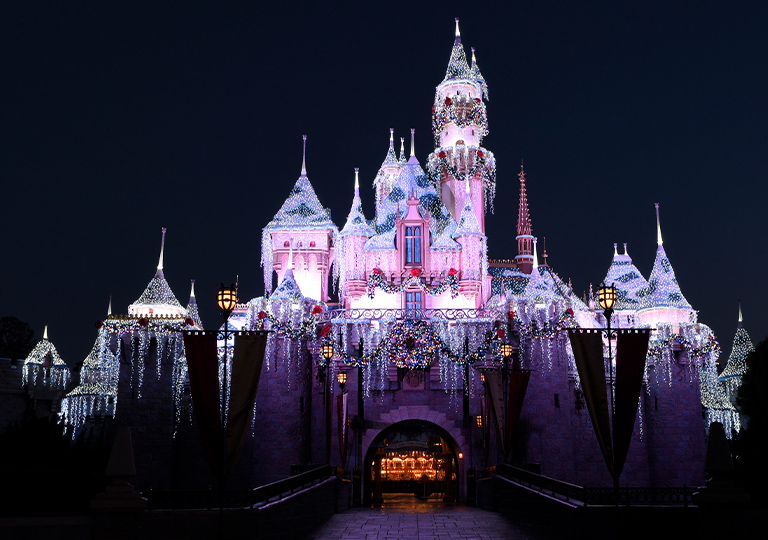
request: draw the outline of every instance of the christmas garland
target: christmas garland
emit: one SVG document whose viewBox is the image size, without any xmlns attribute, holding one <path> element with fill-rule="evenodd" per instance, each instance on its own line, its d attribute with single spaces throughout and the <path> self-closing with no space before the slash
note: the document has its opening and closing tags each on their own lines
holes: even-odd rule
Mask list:
<svg viewBox="0 0 768 540">
<path fill-rule="evenodd" d="M 447 124 L 453 123 L 459 127 L 466 127 L 472 125 L 478 126 L 481 132 L 479 136 L 484 136 L 488 134 L 488 122 L 486 109 L 480 98 L 466 98 L 454 96 L 455 97 L 447 97 L 441 102 L 433 106 L 432 127 L 435 134 L 442 132 Z"/>
<path fill-rule="evenodd" d="M 373 273 L 368 277 L 367 288 L 369 298 L 374 298 L 376 287 L 380 288 L 387 293 L 400 293 L 404 292 L 408 289 L 418 288 L 432 296 L 440 295 L 447 290 L 450 290 L 451 298 L 455 298 L 459 295 L 457 269 L 451 268 L 445 278 L 436 286 L 431 288 L 419 279 L 420 269 L 412 269 L 408 278 L 398 285 L 388 283 L 380 269 L 374 268 Z"/>
<path fill-rule="evenodd" d="M 463 181 L 475 177 L 478 173 L 483 180 L 486 188 L 486 206 L 490 208 L 495 197 L 496 179 L 496 171 L 494 162 L 489 152 L 487 157 L 485 152 L 479 148 L 477 148 L 472 166 L 463 173 L 458 169 L 448 157 L 447 153 L 443 149 L 431 154 L 428 158 L 428 174 L 431 182 L 435 188 L 439 193 L 442 180 L 442 174 L 444 170 L 452 177 L 458 181 Z"/>
<path fill-rule="evenodd" d="M 545 339 L 552 338 L 560 332 L 567 328 L 571 328 L 575 326 L 574 312 L 570 307 L 563 312 L 556 322 L 546 324 L 542 326 L 536 321 L 527 323 L 518 317 L 516 313 L 509 311 L 508 316 L 512 324 L 517 328 L 518 332 L 521 337 L 529 337 L 537 339 Z"/>
<path fill-rule="evenodd" d="M 499 347 L 506 331 L 501 328 L 486 333 L 483 341 L 475 352 L 464 356 L 456 354 L 445 345 L 429 324 L 420 320 L 406 320 L 396 324 L 371 353 L 357 358 L 345 354 L 344 363 L 353 367 L 365 367 L 381 355 L 385 355 L 396 367 L 411 369 L 427 369 L 437 354 L 444 354 L 457 365 L 470 365 L 490 357 L 499 357 Z M 330 327 L 325 327 L 321 333 L 322 346 L 333 345 L 333 337 L 330 332 Z M 321 357 L 319 365 L 325 369 L 329 361 Z"/>
<path fill-rule="evenodd" d="M 177 318 L 168 319 L 160 318 L 150 318 L 142 317 L 135 319 L 124 319 L 120 318 L 97 321 L 94 325 L 97 330 L 104 327 L 111 333 L 125 333 L 134 332 L 143 329 L 157 333 L 161 333 L 170 334 L 184 330 L 195 325 L 195 321 L 188 317 L 183 319 Z"/>
<path fill-rule="evenodd" d="M 321 306 L 315 306 L 312 311 L 312 317 L 301 322 L 297 327 L 293 327 L 281 321 L 273 315 L 264 311 L 260 311 L 257 316 L 256 327 L 257 330 L 263 330 L 265 322 L 269 321 L 272 330 L 280 337 L 291 339 L 314 338 L 316 333 L 317 317 L 323 310 Z"/>
<path fill-rule="evenodd" d="M 721 351 L 720 346 L 712 334 L 708 335 L 706 344 L 698 349 L 691 341 L 680 335 L 676 334 L 661 340 L 653 340 L 648 349 L 648 359 L 660 359 L 664 349 L 673 346 L 674 342 L 680 344 L 688 353 L 689 357 L 695 359 L 699 359 L 714 353 L 719 355 Z"/>
</svg>

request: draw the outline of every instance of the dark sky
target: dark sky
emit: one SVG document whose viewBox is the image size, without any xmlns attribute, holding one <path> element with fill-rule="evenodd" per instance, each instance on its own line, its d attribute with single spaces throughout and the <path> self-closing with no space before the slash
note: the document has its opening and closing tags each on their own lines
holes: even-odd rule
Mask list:
<svg viewBox="0 0 768 540">
<path fill-rule="evenodd" d="M 746 327 L 756 342 L 768 333 L 766 275 L 768 147 L 768 31 L 768 5 L 763 2 L 504 2 L 506 9 L 475 2 L 306 2 L 267 7 L 204 7 L 153 2 L 47 3 L 19 1 L 0 6 L 0 154 L 2 263 L 0 267 L 0 315 L 13 315 L 32 324 L 39 339 L 44 325 L 67 363 L 84 360 L 96 335 L 93 323 L 105 316 L 110 293 L 115 313 L 124 313 L 148 284 L 157 263 L 161 227 L 168 227 L 164 274 L 184 306 L 193 277 L 204 324 L 218 324 L 214 288 L 239 276 L 241 300 L 264 294 L 260 261 L 261 230 L 278 209 L 301 172 L 301 134 L 308 134 L 307 170 L 320 199 L 341 228 L 351 205 L 354 166 L 360 168 L 363 204 L 369 219 L 373 209 L 372 181 L 386 153 L 390 126 L 398 138 L 416 127 L 416 152 L 422 164 L 433 147 L 430 116 L 435 87 L 443 78 L 453 41 L 454 17 L 460 17 L 463 43 L 477 48 L 477 60 L 490 87 L 488 147 L 499 163 L 496 213 L 486 219 L 491 257 L 514 257 L 519 165 L 525 159 L 534 236 L 545 237 L 550 265 L 580 293 L 605 276 L 615 242 L 627 242 L 635 263 L 647 279 L 656 251 L 654 202 L 660 202 L 664 244 L 685 296 L 729 352 L 736 325 L 737 299 L 742 298 Z"/>
</svg>

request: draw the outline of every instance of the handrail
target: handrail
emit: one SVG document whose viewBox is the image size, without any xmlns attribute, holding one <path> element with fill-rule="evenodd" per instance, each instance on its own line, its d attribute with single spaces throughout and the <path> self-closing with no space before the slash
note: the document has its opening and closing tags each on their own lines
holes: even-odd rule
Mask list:
<svg viewBox="0 0 768 540">
<path fill-rule="evenodd" d="M 343 477 L 344 472 L 337 467 L 323 465 L 310 470 L 266 485 L 251 489 L 225 490 L 222 494 L 222 506 L 226 508 L 246 508 L 275 499 L 276 500 L 287 494 L 292 494 L 323 479 L 331 477 Z M 144 493 L 148 500 L 148 507 L 152 510 L 167 509 L 218 508 L 219 504 L 218 491 L 211 488 L 204 490 L 149 490 Z"/>
</svg>

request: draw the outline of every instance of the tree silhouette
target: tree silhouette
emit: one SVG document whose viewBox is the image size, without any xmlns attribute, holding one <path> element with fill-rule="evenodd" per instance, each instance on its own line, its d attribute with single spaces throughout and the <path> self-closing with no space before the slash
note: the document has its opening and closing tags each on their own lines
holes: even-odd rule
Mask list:
<svg viewBox="0 0 768 540">
<path fill-rule="evenodd" d="M 14 360 L 26 358 L 34 346 L 33 338 L 34 332 L 28 323 L 21 321 L 15 317 L 11 316 L 5 316 L 0 319 L 0 357 L 7 358 Z"/>
</svg>

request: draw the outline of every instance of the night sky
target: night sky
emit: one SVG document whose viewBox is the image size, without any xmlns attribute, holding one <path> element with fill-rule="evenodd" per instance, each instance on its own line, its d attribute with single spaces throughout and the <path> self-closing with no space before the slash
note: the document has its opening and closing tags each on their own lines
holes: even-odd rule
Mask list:
<svg viewBox="0 0 768 540">
<path fill-rule="evenodd" d="M 453 42 L 455 16 L 460 18 L 463 45 L 476 48 L 478 63 L 489 86 L 489 131 L 482 144 L 497 155 L 498 181 L 495 214 L 486 218 L 490 257 L 514 257 L 520 162 L 524 159 L 534 236 L 545 237 L 550 266 L 580 294 L 605 276 L 616 243 L 626 242 L 635 263 L 647 279 L 656 251 L 654 202 L 660 202 L 664 245 L 686 298 L 715 332 L 727 357 L 736 327 L 738 298 L 742 299 L 746 328 L 756 342 L 768 334 L 766 275 L 768 264 L 768 94 L 768 5 L 764 2 L 506 2 L 504 10 L 473 2 L 315 2 L 266 7 L 194 7 L 186 3 L 96 2 L 74 6 L 21 1 L 0 6 L 0 150 L 1 212 L 0 315 L 13 315 L 32 324 L 38 340 L 48 323 L 49 336 L 70 365 L 85 359 L 97 334 L 93 323 L 105 317 L 110 294 L 114 313 L 125 313 L 153 277 L 159 253 L 161 227 L 167 227 L 164 273 L 181 304 L 188 302 L 190 279 L 194 279 L 203 322 L 208 327 L 220 324 L 214 298 L 217 285 L 239 277 L 241 301 L 264 294 L 260 257 L 261 230 L 279 208 L 301 172 L 301 135 L 307 133 L 307 175 L 340 229 L 351 205 L 355 167 L 359 167 L 364 210 L 370 219 L 373 212 L 372 182 L 387 150 L 390 126 L 398 139 L 416 128 L 416 154 L 423 166 L 433 146 L 430 112 L 436 86 L 443 79 Z"/>
</svg>

